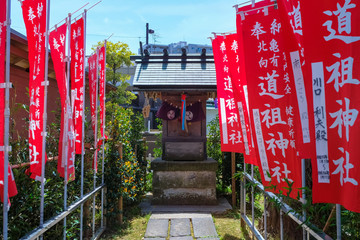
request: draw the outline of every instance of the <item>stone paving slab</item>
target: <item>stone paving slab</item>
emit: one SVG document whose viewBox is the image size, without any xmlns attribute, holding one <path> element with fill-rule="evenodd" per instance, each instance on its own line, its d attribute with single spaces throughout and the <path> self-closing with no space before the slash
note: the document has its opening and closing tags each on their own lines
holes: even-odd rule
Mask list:
<svg viewBox="0 0 360 240">
<path fill-rule="evenodd" d="M 180 219 L 171 219 L 170 230 L 170 236 L 172 237 L 191 236 L 190 219 L 188 218 L 184 218 Z"/>
<path fill-rule="evenodd" d="M 144 240 L 166 240 L 166 238 L 144 238 Z"/>
<path fill-rule="evenodd" d="M 193 240 L 193 237 L 191 236 L 188 236 L 184 237 L 170 237 L 170 240 Z"/>
<path fill-rule="evenodd" d="M 169 223 L 168 219 L 149 219 L 145 235 L 146 238 L 151 237 L 166 238 L 168 235 L 168 227 Z"/>
<path fill-rule="evenodd" d="M 188 219 L 194 218 L 198 218 L 211 217 L 211 214 L 207 213 L 153 213 L 150 217 L 150 219 L 177 219 L 190 218 Z"/>
<path fill-rule="evenodd" d="M 216 231 L 214 223 L 211 217 L 210 215 L 210 217 L 200 218 L 193 218 L 192 220 L 194 232 L 194 236 L 197 238 L 211 237 L 215 237 L 216 238 L 218 236 Z"/>
<path fill-rule="evenodd" d="M 195 240 L 220 240 L 220 238 L 198 238 Z"/>
</svg>

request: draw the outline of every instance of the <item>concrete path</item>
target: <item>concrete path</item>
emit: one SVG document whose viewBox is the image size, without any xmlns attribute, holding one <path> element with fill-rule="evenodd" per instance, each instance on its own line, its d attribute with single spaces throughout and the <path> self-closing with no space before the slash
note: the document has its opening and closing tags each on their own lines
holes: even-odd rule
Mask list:
<svg viewBox="0 0 360 240">
<path fill-rule="evenodd" d="M 153 213 L 150 218 L 147 227 L 144 240 L 219 240 L 211 214 L 207 213 Z"/>
</svg>

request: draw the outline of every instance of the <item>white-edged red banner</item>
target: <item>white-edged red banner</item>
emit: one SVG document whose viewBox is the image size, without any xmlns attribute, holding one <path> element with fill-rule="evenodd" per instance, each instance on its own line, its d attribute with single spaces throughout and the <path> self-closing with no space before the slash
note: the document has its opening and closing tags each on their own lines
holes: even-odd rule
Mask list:
<svg viewBox="0 0 360 240">
<path fill-rule="evenodd" d="M 67 160 L 67 180 L 75 180 L 75 169 L 74 165 L 75 157 L 75 147 L 74 130 L 71 107 L 70 104 L 70 99 L 68 91 L 68 81 L 65 74 L 66 68 L 66 57 L 65 52 L 67 29 L 67 25 L 66 23 L 52 31 L 49 36 L 49 42 L 51 51 L 51 55 L 53 63 L 60 95 L 62 113 L 61 111 L 61 124 L 59 144 L 58 161 L 58 165 L 57 169 L 61 177 L 65 177 L 65 164 Z M 66 125 L 67 129 L 64 129 Z"/>
<path fill-rule="evenodd" d="M 5 71 L 6 45 L 7 26 L 6 21 L 7 17 L 6 14 L 6 10 L 7 0 L 0 0 L 0 5 L 3 6 L 0 10 L 0 74 L 0 133 L 0 194 L 1 200 L 3 203 L 4 185 L 4 137 L 5 127 L 4 123 L 5 115 L 4 116 L 5 108 L 5 85 L 4 87 L 5 79 Z M 14 177 L 9 163 L 8 172 L 8 198 L 17 195 L 17 190 Z"/>
<path fill-rule="evenodd" d="M 26 28 L 28 42 L 29 56 L 29 92 L 30 98 L 29 115 L 29 150 L 30 166 L 31 178 L 41 180 L 41 173 L 42 159 L 47 159 L 46 156 L 43 156 L 42 141 L 44 105 L 44 89 L 45 83 L 44 79 L 45 61 L 45 38 L 47 14 L 46 0 L 24 0 L 22 3 L 22 8 L 23 16 Z"/>
<path fill-rule="evenodd" d="M 244 54 L 250 111 L 252 122 L 252 131 L 257 151 L 257 156 L 263 183 L 266 186 L 273 192 L 281 192 L 295 198 L 300 194 L 301 182 L 301 162 L 298 157 L 297 144 L 302 144 L 302 133 L 298 130 L 296 123 L 300 121 L 295 84 L 289 59 L 290 57 L 285 44 L 284 31 L 284 26 L 278 10 L 274 8 L 273 4 L 265 6 L 266 2 L 259 2 L 258 6 L 262 4 L 264 8 L 259 10 L 249 11 L 249 7 L 239 9 L 238 19 L 240 17 L 242 28 L 237 32 L 242 35 L 244 47 Z M 296 67 L 301 67 L 300 63 Z"/>
<path fill-rule="evenodd" d="M 360 212 L 360 157 L 359 144 L 360 121 L 359 117 L 360 105 L 360 21 L 360 2 L 352 0 L 342 0 L 330 1 L 320 0 L 315 2 L 301 1 L 303 30 L 306 67 L 306 86 L 308 101 L 313 103 L 312 108 L 313 115 L 311 116 L 315 133 L 313 137 L 316 144 L 316 158 L 312 160 L 313 174 L 313 202 L 321 202 L 341 204 L 351 211 Z"/>
<path fill-rule="evenodd" d="M 105 132 L 104 134 L 105 126 L 105 102 L 106 98 L 105 93 L 105 87 L 106 81 L 105 77 L 106 65 L 106 47 L 104 44 L 99 50 L 99 63 L 98 61 L 100 71 L 99 74 L 99 91 L 100 111 L 100 122 L 101 134 L 101 138 L 104 139 L 105 137 Z"/>
<path fill-rule="evenodd" d="M 226 48 L 225 40 L 224 36 L 217 36 L 212 42 L 214 57 L 216 71 L 217 87 L 217 92 L 219 115 L 220 126 L 221 142 L 221 151 L 226 152 L 235 152 L 244 153 L 244 145 L 243 141 L 242 130 L 240 126 L 240 121 L 238 107 L 234 97 L 234 91 L 232 77 L 230 71 L 229 59 Z"/>
<path fill-rule="evenodd" d="M 80 17 L 80 19 L 71 24 L 71 39 L 70 43 L 71 53 L 71 91 L 74 98 L 72 99 L 74 107 L 73 112 L 74 125 L 75 133 L 75 146 L 76 154 L 82 154 L 82 144 L 83 136 L 82 127 L 83 119 L 84 97 L 84 76 L 85 72 L 84 61 L 84 19 Z"/>
<path fill-rule="evenodd" d="M 246 96 L 245 91 L 247 91 L 246 77 L 244 69 L 241 70 L 243 63 L 240 53 L 243 53 L 243 49 L 242 42 L 239 41 L 239 34 L 232 34 L 226 36 L 224 40 L 228 57 L 229 65 L 229 69 L 231 76 L 232 83 L 235 102 L 237 107 L 239 116 L 239 120 L 243 138 L 244 147 L 240 149 L 243 150 L 245 162 L 250 164 L 257 165 L 256 153 L 254 148 L 252 138 L 249 118 L 248 111 L 248 102 L 245 96 Z"/>
<path fill-rule="evenodd" d="M 97 135 L 97 108 L 98 86 L 98 55 L 96 51 L 95 53 L 91 55 L 88 59 L 89 71 L 89 92 L 90 100 L 91 120 L 91 124 L 93 131 L 94 137 L 98 136 Z M 97 149 L 94 154 L 93 165 L 93 170 L 94 168 L 97 172 Z M 95 139 L 94 145 L 96 149 L 97 147 L 97 140 Z"/>
</svg>

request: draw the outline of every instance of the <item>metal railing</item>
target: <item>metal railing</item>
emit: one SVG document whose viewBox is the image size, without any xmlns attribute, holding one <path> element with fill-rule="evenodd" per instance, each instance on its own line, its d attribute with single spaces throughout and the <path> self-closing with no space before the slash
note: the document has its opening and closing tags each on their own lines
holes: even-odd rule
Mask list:
<svg viewBox="0 0 360 240">
<path fill-rule="evenodd" d="M 65 210 L 57 215 L 44 222 L 42 226 L 40 226 L 29 233 L 25 236 L 20 239 L 36 239 L 41 236 L 52 227 L 54 226 L 62 220 L 64 219 L 78 208 L 83 205 L 86 201 L 90 199 L 94 196 L 99 192 L 101 191 L 103 194 L 106 185 L 102 185 L 97 187 L 92 191 L 84 196 L 79 200 L 74 203 Z M 93 234 L 93 239 L 98 239 L 105 229 L 105 225 L 99 229 L 99 230 Z M 103 207 L 103 203 L 102 201 L 102 205 Z"/>
<path fill-rule="evenodd" d="M 322 239 L 330 240 L 333 239 L 322 231 L 317 231 L 313 230 L 313 226 L 306 221 L 306 215 L 304 211 L 302 215 L 297 213 L 279 197 L 273 193 L 267 192 L 262 184 L 254 178 L 254 172 L 253 165 L 251 165 L 251 175 L 246 172 L 246 164 L 244 164 L 244 174 L 240 184 L 240 207 L 241 217 L 244 223 L 248 226 L 252 233 L 255 238 L 259 240 L 264 240 L 268 239 L 267 222 L 267 217 L 266 207 L 267 201 L 271 200 L 277 203 L 280 207 L 280 240 L 284 239 L 283 217 L 285 213 L 288 216 L 303 229 L 303 239 L 306 240 L 310 239 L 310 235 L 313 239 L 323 240 Z M 255 225 L 254 192 L 255 188 L 259 190 L 263 194 L 264 198 L 264 229 L 263 234 Z M 246 199 L 247 189 L 246 182 L 249 182 L 251 185 L 251 219 L 247 216 L 246 211 Z"/>
</svg>

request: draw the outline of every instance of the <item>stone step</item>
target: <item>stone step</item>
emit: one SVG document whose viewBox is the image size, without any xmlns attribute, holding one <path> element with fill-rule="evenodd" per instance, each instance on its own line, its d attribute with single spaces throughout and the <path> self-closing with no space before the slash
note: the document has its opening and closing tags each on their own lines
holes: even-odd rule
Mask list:
<svg viewBox="0 0 360 240">
<path fill-rule="evenodd" d="M 156 213 L 151 216 L 148 223 L 146 231 L 144 240 L 167 240 L 165 239 L 174 240 L 219 240 L 211 214 L 185 213 L 179 213 L 175 214 L 167 213 Z"/>
<path fill-rule="evenodd" d="M 194 232 L 194 236 L 197 238 L 204 238 L 215 237 L 215 239 L 218 235 L 217 234 L 213 220 L 211 216 L 207 217 L 201 218 L 193 218 L 192 221 Z"/>
<path fill-rule="evenodd" d="M 185 218 L 183 219 L 171 219 L 170 230 L 170 237 L 178 237 L 187 236 L 191 236 L 190 218 Z"/>
<path fill-rule="evenodd" d="M 146 233 L 145 234 L 145 238 L 154 237 L 166 238 L 168 235 L 169 220 L 165 219 L 150 219 L 147 225 Z"/>
</svg>

